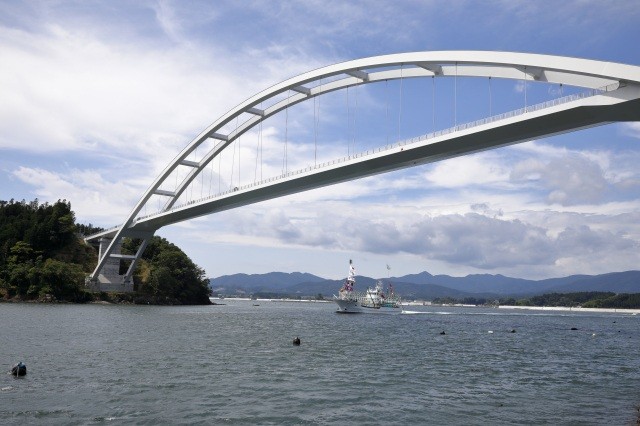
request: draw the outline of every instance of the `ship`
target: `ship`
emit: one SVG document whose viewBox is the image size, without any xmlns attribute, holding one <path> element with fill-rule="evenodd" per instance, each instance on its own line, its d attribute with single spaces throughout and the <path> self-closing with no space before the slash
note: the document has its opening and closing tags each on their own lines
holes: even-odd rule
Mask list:
<svg viewBox="0 0 640 426">
<path fill-rule="evenodd" d="M 334 296 L 334 300 L 338 307 L 337 313 L 398 313 L 402 312 L 402 308 L 401 299 L 394 292 L 392 284 L 389 284 L 388 290 L 385 294 L 383 282 L 378 280 L 374 287 L 370 287 L 364 292 L 359 292 L 355 291 L 355 267 L 350 259 L 348 276 L 339 291 L 338 296 Z"/>
</svg>

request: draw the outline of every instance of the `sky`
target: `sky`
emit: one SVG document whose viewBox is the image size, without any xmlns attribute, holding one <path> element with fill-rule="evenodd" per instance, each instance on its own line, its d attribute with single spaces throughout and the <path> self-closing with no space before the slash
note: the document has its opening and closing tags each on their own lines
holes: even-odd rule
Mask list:
<svg viewBox="0 0 640 426">
<path fill-rule="evenodd" d="M 145 190 L 185 145 L 217 118 L 252 95 L 286 79 L 323 66 L 364 57 L 410 51 L 469 50 L 513 51 L 578 57 L 640 66 L 640 4 L 633 0 L 502 1 L 219 1 L 0 1 L 0 200 L 70 200 L 78 222 L 107 228 L 123 222 Z M 236 273 L 306 272 L 334 280 L 345 276 L 352 258 L 359 274 L 374 277 L 399 276 L 427 271 L 435 275 L 499 274 L 534 279 L 639 269 L 640 258 L 640 123 L 616 123 L 309 191 L 187 221 L 157 230 L 157 234 L 180 246 L 211 278 Z M 276 173 L 283 163 L 282 143 L 288 141 L 287 168 L 306 167 L 315 149 L 309 132 L 315 132 L 321 155 L 328 159 L 432 131 L 452 125 L 452 120 L 469 121 L 520 107 L 524 86 L 516 81 L 496 82 L 489 102 L 486 81 L 459 82 L 453 114 L 450 82 L 405 82 L 352 91 L 319 98 L 318 105 L 302 104 L 244 137 L 236 153 L 211 166 L 191 195 L 250 181 L 262 173 Z M 530 103 L 557 95 L 557 88 L 527 86 Z M 264 145 L 258 166 L 258 138 Z"/>
</svg>

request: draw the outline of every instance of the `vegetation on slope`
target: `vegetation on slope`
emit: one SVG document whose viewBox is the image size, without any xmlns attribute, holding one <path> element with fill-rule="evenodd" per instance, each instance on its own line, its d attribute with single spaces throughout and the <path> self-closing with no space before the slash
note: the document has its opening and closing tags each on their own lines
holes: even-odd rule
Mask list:
<svg viewBox="0 0 640 426">
<path fill-rule="evenodd" d="M 138 294 L 115 297 L 103 294 L 96 295 L 86 290 L 84 283 L 86 275 L 91 272 L 97 261 L 97 251 L 83 242 L 82 235 L 101 230 L 90 225 L 76 225 L 74 213 L 69 202 L 64 200 L 51 204 L 40 204 L 37 199 L 31 202 L 0 201 L 0 299 L 81 302 L 91 301 L 95 299 L 170 304 L 209 304 L 208 294 L 209 288 L 202 269 L 198 268 L 179 248 L 163 239 L 155 237 L 149 245 L 137 269 L 135 280 L 137 284 Z M 136 242 L 127 242 L 131 247 Z"/>
<path fill-rule="evenodd" d="M 154 236 L 146 248 L 142 257 L 138 262 L 134 275 L 134 286 L 139 294 L 147 297 L 153 304 L 208 304 L 210 291 L 209 282 L 204 270 L 195 265 L 187 255 L 175 245 L 160 237 Z M 125 239 L 122 249 L 123 253 L 135 253 L 140 244 L 139 240 Z"/>
<path fill-rule="evenodd" d="M 37 199 L 31 202 L 0 201 L 0 290 L 7 299 L 14 298 L 22 300 L 49 300 L 53 299 L 77 302 L 83 302 L 91 299 L 91 295 L 84 290 L 84 277 L 98 258 L 94 249 L 85 245 L 76 235 L 75 218 L 70 203 L 65 200 L 50 204 L 39 204 Z"/>
</svg>

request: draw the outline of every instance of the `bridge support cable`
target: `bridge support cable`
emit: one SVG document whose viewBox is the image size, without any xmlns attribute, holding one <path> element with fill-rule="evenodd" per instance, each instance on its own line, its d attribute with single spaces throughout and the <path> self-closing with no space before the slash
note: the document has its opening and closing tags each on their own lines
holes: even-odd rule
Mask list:
<svg viewBox="0 0 640 426">
<path fill-rule="evenodd" d="M 527 76 L 526 67 L 525 65 L 523 72 L 523 76 L 524 94 L 524 107 L 525 113 L 527 110 Z"/>
<path fill-rule="evenodd" d="M 424 97 L 424 127 L 423 127 L 425 134 L 428 134 L 430 129 L 430 122 L 431 114 L 430 109 L 432 102 L 430 101 L 431 97 L 430 86 L 430 79 L 425 78 L 424 81 L 425 82 Z"/>
<path fill-rule="evenodd" d="M 350 157 L 350 149 L 351 129 L 350 108 L 349 91 L 349 87 L 347 87 L 345 91 L 346 93 L 346 127 L 347 133 L 346 131 L 347 153 L 347 157 Z"/>
<path fill-rule="evenodd" d="M 286 176 L 288 169 L 288 154 L 287 150 L 288 146 L 288 121 L 289 103 L 288 101 L 285 110 L 285 137 L 284 141 L 283 164 L 283 170 L 282 174 Z M 308 88 L 307 91 L 302 93 L 309 95 L 310 92 Z M 288 92 L 287 100 L 290 98 L 290 92 Z"/>
<path fill-rule="evenodd" d="M 389 146 L 389 128 L 390 124 L 389 123 L 389 95 L 388 84 L 388 80 L 385 80 L 385 103 L 386 107 L 385 114 L 385 127 L 386 141 L 385 146 Z"/>
<path fill-rule="evenodd" d="M 257 138 L 256 139 L 256 148 L 255 159 L 254 174 L 254 178 L 253 182 L 256 183 L 258 180 L 257 175 L 258 177 L 257 169 L 258 171 L 258 163 L 260 151 L 260 146 L 262 127 L 262 122 L 260 122 L 259 127 L 259 133 Z"/>
<path fill-rule="evenodd" d="M 197 165 L 197 153 L 199 146 L 196 146 L 192 154 L 193 154 L 194 160 L 193 162 L 196 163 L 196 167 L 199 167 L 199 165 Z M 191 189 L 191 200 L 195 199 L 194 198 L 194 189 L 195 191 L 194 185 L 190 185 Z M 196 178 L 199 173 L 199 171 L 196 175 Z"/>
<path fill-rule="evenodd" d="M 205 185 L 204 184 L 205 174 L 204 169 L 199 173 L 201 177 L 200 187 L 201 185 L 200 192 L 200 198 L 201 200 L 204 196 L 204 189 Z"/>
<path fill-rule="evenodd" d="M 211 197 L 212 195 L 212 185 L 214 170 L 214 162 L 211 162 L 210 165 L 210 176 L 209 181 L 208 196 Z"/>
<path fill-rule="evenodd" d="M 318 134 L 319 114 L 319 99 L 316 95 L 313 98 L 313 117 L 314 139 L 314 168 L 317 164 L 317 138 Z M 322 85 L 322 80 L 319 84 Z"/>
<path fill-rule="evenodd" d="M 263 142 L 264 142 L 263 135 L 263 122 L 261 119 L 259 126 L 260 126 L 259 131 L 260 154 L 260 180 L 264 179 L 263 178 L 263 147 L 264 149 Z"/>
<path fill-rule="evenodd" d="M 346 92 L 346 104 L 347 112 L 346 116 L 347 120 L 347 135 L 346 139 L 347 145 L 347 157 L 351 157 L 355 152 L 357 117 L 357 110 L 358 106 L 357 97 L 357 86 L 353 86 L 353 94 L 350 98 L 349 92 L 350 93 L 349 87 L 347 87 Z M 353 107 L 352 105 L 351 98 L 353 98 Z"/>
<path fill-rule="evenodd" d="M 357 141 L 358 131 L 358 126 L 357 128 L 358 122 L 357 123 L 358 113 L 358 85 L 354 86 L 354 98 L 355 106 L 354 104 L 353 122 L 353 133 L 352 150 L 355 155 L 356 152 Z"/>
<path fill-rule="evenodd" d="M 400 68 L 400 73 L 399 96 L 399 104 L 398 121 L 397 142 L 400 142 L 401 138 L 401 124 L 402 118 L 403 88 L 403 84 L 404 78 L 403 74 L 404 64 L 402 64 Z"/>
<path fill-rule="evenodd" d="M 455 66 L 454 87 L 454 126 L 457 126 L 457 86 L 458 68 L 458 64 L 456 61 Z"/>
<path fill-rule="evenodd" d="M 435 77 L 454 78 L 454 131 L 463 131 L 470 128 L 465 124 L 457 126 L 457 77 L 489 77 L 489 110 L 492 115 L 492 78 L 520 80 L 524 71 L 525 111 L 540 115 L 536 105 L 529 107 L 526 93 L 529 73 L 535 81 L 559 84 L 562 95 L 564 84 L 591 89 L 617 84 L 625 89 L 584 103 L 585 107 L 594 108 L 599 117 L 573 121 L 564 132 L 606 121 L 626 121 L 637 117 L 616 104 L 634 105 L 640 80 L 640 67 L 628 65 L 574 58 L 507 52 L 451 51 L 447 52 L 414 52 L 365 58 L 329 66 L 308 72 L 279 83 L 251 97 L 226 113 L 204 130 L 178 154 L 158 176 L 133 208 L 122 225 L 89 238 L 95 238 L 99 235 L 112 235 L 111 243 L 102 252 L 91 279 L 96 280 L 112 253 L 117 253 L 117 244 L 134 230 L 144 230 L 153 234 L 158 228 L 177 221 L 219 210 L 208 207 L 212 201 L 189 200 L 191 205 L 175 210 L 174 205 L 209 163 L 218 157 L 218 193 L 221 194 L 222 154 L 238 138 L 238 148 L 231 148 L 234 162 L 236 149 L 241 149 L 239 137 L 257 125 L 261 126 L 264 120 L 284 110 L 285 130 L 283 173 L 285 180 L 293 182 L 299 179 L 288 176 L 288 110 L 291 106 L 314 97 L 314 168 L 323 166 L 317 164 L 317 137 L 320 103 L 316 96 L 358 85 L 384 81 L 387 98 L 386 123 L 388 141 L 389 122 L 388 81 L 400 79 L 400 103 L 398 117 L 398 140 L 401 136 L 403 83 L 405 78 L 432 77 L 432 124 L 435 132 Z M 169 197 L 160 212 L 150 217 L 146 216 L 147 204 L 153 196 L 160 202 L 158 195 Z M 198 159 L 197 150 L 204 142 L 212 139 L 217 140 L 215 146 Z M 423 162 L 406 159 L 397 163 L 394 156 L 388 155 L 388 159 L 377 161 L 401 164 L 405 167 Z M 166 183 L 171 174 L 176 174 L 174 191 L 166 191 Z M 304 184 L 301 176 L 300 189 L 284 191 L 290 193 L 317 186 Z M 279 195 L 268 192 L 258 198 L 265 200 Z M 237 127 L 231 132 L 225 131 L 235 119 Z M 356 168 L 348 172 L 363 176 L 365 172 Z M 366 169 L 369 174 L 374 170 L 387 171 L 386 167 Z M 243 201 L 229 204 L 230 208 L 247 203 Z M 145 218 L 136 217 L 144 207 Z M 352 135 L 354 150 L 356 134 L 354 129 Z M 526 140 L 530 137 L 522 134 L 519 140 Z M 263 141 L 259 140 L 261 159 Z M 324 176 L 323 171 L 317 171 L 318 178 Z M 353 126 L 357 126 L 357 118 L 354 114 Z M 401 154 L 403 160 L 411 150 Z M 189 168 L 184 177 L 180 171 Z M 199 183 L 204 187 L 204 174 Z M 212 162 L 210 188 L 214 168 Z M 193 198 L 196 182 L 191 189 Z M 238 180 L 240 185 L 241 173 L 239 169 Z M 256 186 L 256 195 L 261 193 Z M 189 159 L 193 153 L 194 161 Z"/>
<path fill-rule="evenodd" d="M 432 132 L 436 132 L 435 122 L 436 124 L 435 113 L 436 115 L 435 102 L 436 91 L 435 80 L 435 75 L 434 75 L 430 78 L 432 78 Z"/>
<path fill-rule="evenodd" d="M 489 93 L 489 117 L 493 116 L 492 115 L 492 85 L 491 78 L 489 75 L 488 79 Z"/>
<path fill-rule="evenodd" d="M 232 142 L 233 146 L 233 150 L 232 152 L 233 156 L 232 160 L 230 180 L 230 189 L 241 185 L 240 184 L 240 136 Z M 236 154 L 236 148 L 238 151 L 238 182 L 236 186 L 233 184 L 235 164 Z M 236 118 L 236 128 L 235 132 L 237 133 L 237 131 L 239 124 L 239 115 Z"/>
</svg>

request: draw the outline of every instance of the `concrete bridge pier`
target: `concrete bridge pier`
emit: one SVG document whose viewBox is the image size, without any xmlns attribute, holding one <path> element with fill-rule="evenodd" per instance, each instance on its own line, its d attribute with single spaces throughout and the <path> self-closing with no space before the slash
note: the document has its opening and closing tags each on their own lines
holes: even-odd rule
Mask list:
<svg viewBox="0 0 640 426">
<path fill-rule="evenodd" d="M 123 258 L 113 257 L 121 254 L 121 247 L 122 245 L 121 240 L 116 242 L 111 253 L 113 255 L 108 257 L 97 279 L 88 278 L 86 282 L 86 286 L 93 291 L 124 292 L 133 292 L 133 280 L 131 276 L 124 275 L 120 275 L 120 265 Z M 113 238 L 109 236 L 102 236 L 99 241 L 99 259 L 104 256 Z"/>
</svg>

